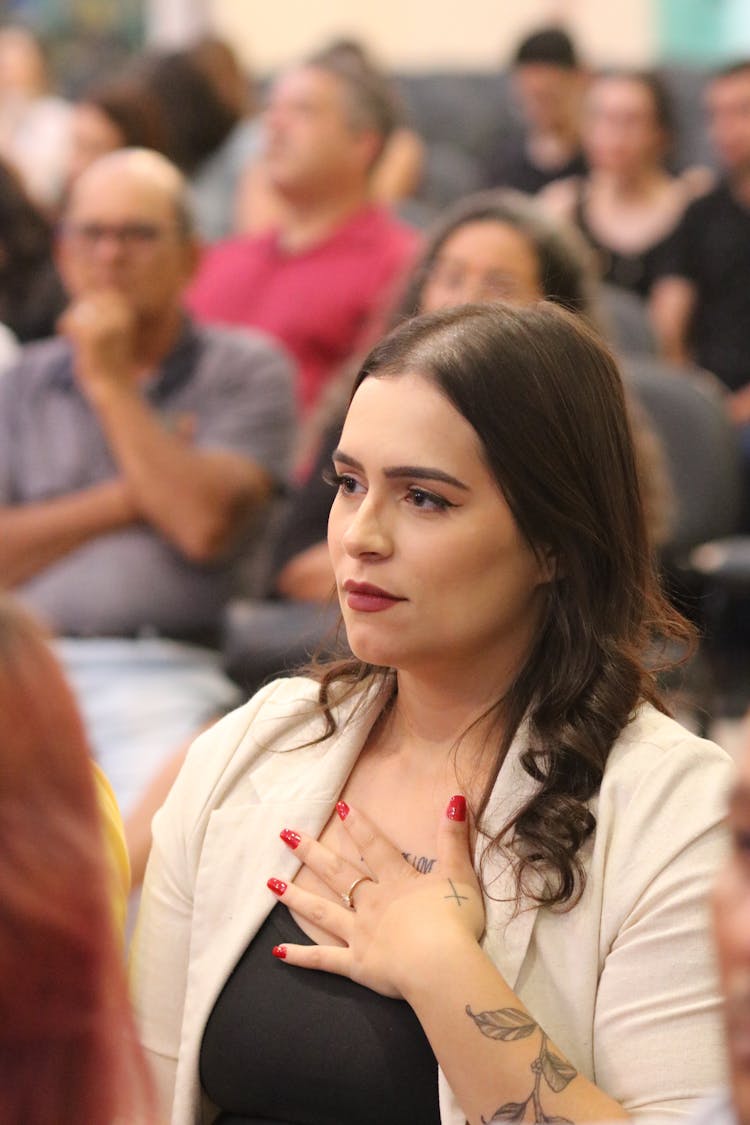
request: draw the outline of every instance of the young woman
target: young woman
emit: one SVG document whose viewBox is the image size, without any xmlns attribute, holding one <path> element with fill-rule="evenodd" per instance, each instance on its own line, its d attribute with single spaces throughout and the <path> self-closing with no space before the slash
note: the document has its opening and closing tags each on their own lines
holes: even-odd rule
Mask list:
<svg viewBox="0 0 750 1125">
<path fill-rule="evenodd" d="M 122 922 L 124 899 L 113 877 L 115 865 L 127 865 L 121 836 L 110 827 L 117 823 L 112 794 L 100 774 L 96 781 L 80 718 L 61 672 L 40 630 L 17 608 L 5 599 L 0 602 L 0 1015 L 0 1118 L 6 1125 L 78 1125 L 82 1123 L 156 1125 L 155 1097 L 137 1040 L 128 1001 L 117 922 Z"/>
<path fill-rule="evenodd" d="M 330 518 L 329 545 L 352 658 L 320 668 L 314 677 L 276 681 L 198 740 L 155 825 L 133 958 L 133 982 L 144 1044 L 157 1069 L 173 1123 L 476 1123 L 494 1120 L 614 1120 L 632 1113 L 666 1117 L 684 1111 L 721 1073 L 721 1030 L 704 899 L 724 846 L 723 799 L 731 765 L 722 750 L 690 734 L 663 713 L 652 668 L 660 637 L 684 637 L 683 625 L 662 599 L 652 569 L 621 382 L 610 354 L 579 319 L 547 303 L 526 309 L 474 305 L 412 319 L 387 337 L 363 364 L 333 461 L 338 488 Z"/>
<path fill-rule="evenodd" d="M 589 167 L 588 175 L 563 179 L 545 188 L 538 198 L 553 214 L 575 222 L 598 255 L 602 279 L 646 297 L 659 274 L 666 243 L 700 182 L 692 176 L 676 177 L 667 170 L 666 162 L 673 135 L 672 113 L 667 92 L 658 76 L 647 72 L 614 72 L 602 74 L 591 83 L 585 102 L 582 137 Z"/>
</svg>

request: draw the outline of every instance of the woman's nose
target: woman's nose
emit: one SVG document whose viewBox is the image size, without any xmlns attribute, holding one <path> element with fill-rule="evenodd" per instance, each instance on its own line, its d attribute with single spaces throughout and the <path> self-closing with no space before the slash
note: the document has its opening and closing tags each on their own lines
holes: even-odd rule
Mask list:
<svg viewBox="0 0 750 1125">
<path fill-rule="evenodd" d="M 390 534 L 386 526 L 384 514 L 369 493 L 351 516 L 342 536 L 342 542 L 345 549 L 353 558 L 366 554 L 380 556 L 389 555 L 392 547 Z"/>
</svg>

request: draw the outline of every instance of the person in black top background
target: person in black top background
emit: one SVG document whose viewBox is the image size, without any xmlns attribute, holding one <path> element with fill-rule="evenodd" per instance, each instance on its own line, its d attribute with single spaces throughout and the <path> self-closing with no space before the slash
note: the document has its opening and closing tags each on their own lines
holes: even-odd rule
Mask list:
<svg viewBox="0 0 750 1125">
<path fill-rule="evenodd" d="M 586 79 L 571 38 L 562 28 L 550 27 L 539 30 L 522 41 L 512 61 L 512 81 L 523 128 L 517 135 L 506 138 L 488 153 L 485 170 L 487 186 L 506 186 L 534 194 L 555 179 L 585 173 L 586 167 L 580 146 L 580 107 Z"/>
<path fill-rule="evenodd" d="M 691 203 L 669 245 L 659 281 L 652 293 L 652 311 L 663 355 L 678 363 L 693 361 L 713 372 L 730 391 L 729 408 L 737 424 L 750 424 L 750 58 L 718 72 L 708 86 L 706 98 L 711 138 L 723 169 L 723 178 L 711 192 Z"/>
</svg>

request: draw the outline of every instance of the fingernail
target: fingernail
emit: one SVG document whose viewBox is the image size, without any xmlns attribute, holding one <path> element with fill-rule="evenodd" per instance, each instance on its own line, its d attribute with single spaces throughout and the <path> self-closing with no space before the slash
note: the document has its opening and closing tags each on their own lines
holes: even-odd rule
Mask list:
<svg viewBox="0 0 750 1125">
<path fill-rule="evenodd" d="M 287 888 L 287 884 L 281 880 L 272 877 L 268 879 L 267 884 L 268 888 L 276 894 L 280 896 L 284 894 Z"/>
<path fill-rule="evenodd" d="M 297 848 L 301 841 L 301 835 L 295 831 L 284 828 L 280 833 L 280 838 L 293 850 Z"/>
<path fill-rule="evenodd" d="M 446 811 L 446 815 L 450 820 L 462 822 L 466 817 L 466 800 L 464 796 L 460 795 L 454 795 L 449 802 Z"/>
<path fill-rule="evenodd" d="M 279 959 L 285 959 L 287 955 L 287 951 L 284 945 L 278 945 L 273 947 L 272 952 L 273 956 Z"/>
<path fill-rule="evenodd" d="M 338 815 L 343 822 L 349 814 L 350 810 L 349 806 L 343 801 L 339 801 L 336 806 L 336 810 Z"/>
</svg>

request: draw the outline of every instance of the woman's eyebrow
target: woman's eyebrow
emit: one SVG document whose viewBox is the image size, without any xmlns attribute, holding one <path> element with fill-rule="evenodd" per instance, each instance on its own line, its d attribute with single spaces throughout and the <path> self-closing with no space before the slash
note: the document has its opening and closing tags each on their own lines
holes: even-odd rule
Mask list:
<svg viewBox="0 0 750 1125">
<path fill-rule="evenodd" d="M 400 465 L 387 468 L 383 471 L 386 478 L 411 477 L 415 479 L 437 481 L 451 485 L 465 491 L 470 491 L 469 486 L 446 472 L 436 468 L 407 465 Z M 356 469 L 363 471 L 364 467 L 360 462 L 340 449 L 333 451 L 332 459 Z"/>
</svg>

